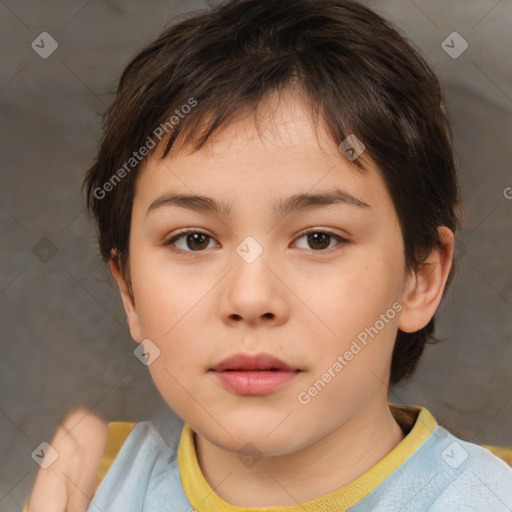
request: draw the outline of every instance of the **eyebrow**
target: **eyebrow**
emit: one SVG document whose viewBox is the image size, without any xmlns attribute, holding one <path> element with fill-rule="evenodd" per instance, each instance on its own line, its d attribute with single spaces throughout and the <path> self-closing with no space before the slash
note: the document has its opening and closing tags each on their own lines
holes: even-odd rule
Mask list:
<svg viewBox="0 0 512 512">
<path fill-rule="evenodd" d="M 280 198 L 272 205 L 271 210 L 274 216 L 286 215 L 292 212 L 299 212 L 322 206 L 328 206 L 338 204 L 344 204 L 354 206 L 363 209 L 371 210 L 371 206 L 348 192 L 336 189 L 336 190 L 315 194 L 305 193 L 297 194 L 284 199 Z M 197 195 L 183 194 L 167 194 L 153 201 L 147 210 L 146 215 L 159 208 L 165 206 L 176 206 L 200 212 L 211 212 L 221 215 L 228 216 L 232 208 L 232 204 L 209 197 Z"/>
</svg>

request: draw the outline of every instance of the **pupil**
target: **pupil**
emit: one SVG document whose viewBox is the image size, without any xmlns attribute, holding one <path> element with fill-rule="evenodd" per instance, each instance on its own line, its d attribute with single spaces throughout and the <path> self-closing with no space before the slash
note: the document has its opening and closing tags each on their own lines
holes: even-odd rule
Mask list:
<svg viewBox="0 0 512 512">
<path fill-rule="evenodd" d="M 328 247 L 329 243 L 329 235 L 325 233 L 317 232 L 319 233 L 313 233 L 308 235 L 308 242 L 312 248 L 320 249 Z M 320 244 L 322 246 L 320 247 L 312 247 L 316 244 Z"/>
<path fill-rule="evenodd" d="M 192 233 L 194 234 L 189 234 L 187 237 L 187 244 L 191 249 L 195 248 L 190 246 L 189 242 L 192 242 L 192 244 L 199 244 L 200 245 L 200 249 L 207 247 L 208 244 L 206 240 L 207 236 L 201 233 Z M 203 243 L 201 245 L 201 238 Z M 198 249 L 197 245 L 196 246 Z"/>
</svg>

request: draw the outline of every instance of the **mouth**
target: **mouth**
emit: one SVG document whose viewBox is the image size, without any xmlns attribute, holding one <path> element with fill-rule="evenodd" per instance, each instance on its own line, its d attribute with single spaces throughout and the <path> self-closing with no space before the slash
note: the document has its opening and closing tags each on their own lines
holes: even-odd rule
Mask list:
<svg viewBox="0 0 512 512">
<path fill-rule="evenodd" d="M 260 354 L 255 356 L 244 354 L 235 354 L 209 370 L 215 374 L 219 383 L 227 390 L 239 395 L 250 395 L 254 396 L 270 394 L 295 379 L 302 370 L 284 362 L 274 356 L 267 354 Z"/>
<path fill-rule="evenodd" d="M 278 368 L 251 368 L 247 369 L 238 368 L 234 369 L 226 369 L 221 371 L 228 372 L 234 372 L 232 371 L 239 372 L 263 372 L 284 371 L 288 371 Z M 294 371 L 302 371 L 300 370 L 291 370 Z"/>
<path fill-rule="evenodd" d="M 266 354 L 264 353 L 255 355 L 239 353 L 227 358 L 212 368 L 210 368 L 210 371 L 222 372 L 225 371 L 236 371 L 240 372 L 245 371 L 255 372 L 260 371 L 275 371 L 297 372 L 302 370 L 289 364 L 270 354 Z"/>
</svg>

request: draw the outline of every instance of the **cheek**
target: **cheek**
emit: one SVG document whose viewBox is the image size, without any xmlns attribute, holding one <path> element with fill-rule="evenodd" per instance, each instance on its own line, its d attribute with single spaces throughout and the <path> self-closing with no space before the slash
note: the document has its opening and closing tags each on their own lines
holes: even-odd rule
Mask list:
<svg viewBox="0 0 512 512">
<path fill-rule="evenodd" d="M 398 321 L 397 302 L 399 288 L 396 268 L 390 266 L 386 257 L 374 250 L 366 260 L 363 253 L 350 264 L 332 273 L 330 280 L 322 280 L 321 286 L 310 282 L 308 297 L 311 310 L 315 311 L 322 322 L 315 322 L 318 326 L 312 334 L 317 340 L 313 349 L 316 354 L 315 374 L 322 373 L 336 362 L 338 356 L 342 356 L 344 369 L 336 374 L 338 383 L 345 382 L 344 389 L 352 388 L 353 383 L 366 379 L 370 370 L 379 375 L 384 375 L 393 349 Z M 309 321 L 309 330 L 311 333 L 311 315 L 309 311 L 304 321 Z"/>
<path fill-rule="evenodd" d="M 176 328 L 186 320 L 196 305 L 205 294 L 208 288 L 208 280 L 201 277 L 200 273 L 188 273 L 181 270 L 162 259 L 150 254 L 133 255 L 132 280 L 139 322 L 146 338 L 163 339 L 168 338 Z"/>
<path fill-rule="evenodd" d="M 381 314 L 391 307 L 398 296 L 397 280 L 393 277 L 394 271 L 386 262 L 385 258 L 377 252 L 372 252 L 369 257 L 361 252 L 361 257 L 355 257 L 353 262 L 346 261 L 344 265 L 319 282 L 314 280 L 307 286 L 308 294 L 306 303 L 311 302 L 311 309 L 318 311 L 318 315 L 330 328 L 338 336 L 345 338 L 356 335 L 360 330 L 375 322 Z"/>
<path fill-rule="evenodd" d="M 165 265 L 149 258 L 133 259 L 138 262 L 144 261 L 144 265 L 138 265 L 133 274 L 133 285 L 139 322 L 143 337 L 151 340 L 158 346 L 161 352 L 159 360 L 160 364 L 150 368 L 151 373 L 163 373 L 165 378 L 165 370 L 180 376 L 190 374 L 190 361 L 197 360 L 197 355 L 204 352 L 204 344 L 208 342 L 208 329 L 212 321 L 207 319 L 208 308 L 212 307 L 208 293 L 214 283 L 213 277 L 203 278 L 200 272 L 179 272 L 169 264 Z M 172 384 L 171 378 L 167 384 Z"/>
<path fill-rule="evenodd" d="M 196 375 L 190 366 L 190 362 L 195 360 L 190 356 L 179 350 L 167 349 L 162 351 L 161 355 L 154 363 L 149 366 L 149 370 L 153 381 L 160 394 L 164 400 L 177 414 L 183 418 L 199 415 L 203 412 L 200 407 L 204 402 L 202 395 L 202 388 L 197 386 L 197 378 L 193 379 L 192 376 Z M 196 398 L 191 400 L 192 397 Z"/>
<path fill-rule="evenodd" d="M 191 396 L 198 397 L 202 396 L 201 382 L 200 378 L 208 368 L 203 356 L 209 343 L 207 325 L 197 320 L 197 316 L 185 302 L 172 294 L 159 298 L 158 308 L 148 310 L 144 317 L 143 332 L 145 336 L 153 341 L 160 348 L 160 356 L 148 368 L 155 384 L 164 399 L 179 415 L 190 409 L 194 409 L 195 402 L 190 400 Z"/>
</svg>

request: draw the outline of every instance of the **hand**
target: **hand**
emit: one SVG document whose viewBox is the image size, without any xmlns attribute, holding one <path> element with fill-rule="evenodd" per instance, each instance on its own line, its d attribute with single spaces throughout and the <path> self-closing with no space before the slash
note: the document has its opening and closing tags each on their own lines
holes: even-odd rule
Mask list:
<svg viewBox="0 0 512 512">
<path fill-rule="evenodd" d="M 107 440 L 108 427 L 107 423 L 97 416 L 83 408 L 79 408 L 68 413 L 50 443 L 59 455 L 56 461 L 48 468 L 39 470 L 28 503 L 28 512 L 85 512 L 95 489 L 97 477 Z"/>
</svg>

